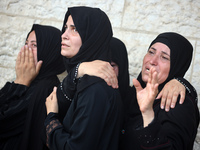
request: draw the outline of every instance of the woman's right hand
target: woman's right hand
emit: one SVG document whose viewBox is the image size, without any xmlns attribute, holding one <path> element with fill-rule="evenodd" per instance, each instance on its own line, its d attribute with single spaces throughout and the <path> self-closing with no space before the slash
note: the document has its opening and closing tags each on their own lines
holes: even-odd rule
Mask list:
<svg viewBox="0 0 200 150">
<path fill-rule="evenodd" d="M 140 110 L 142 114 L 144 127 L 148 126 L 148 125 L 154 118 L 154 116 L 153 103 L 155 99 L 158 92 L 158 86 L 159 86 L 157 77 L 157 73 L 155 69 L 156 68 L 151 68 L 149 72 L 148 82 L 147 83 L 145 88 L 143 89 L 141 85 L 138 80 L 134 79 L 133 80 L 133 85 L 135 86 L 137 95 L 137 99 Z"/>
<path fill-rule="evenodd" d="M 95 60 L 90 62 L 85 62 L 81 63 L 78 69 L 78 73 L 77 78 L 78 78 L 84 75 L 85 74 L 92 76 L 96 76 L 102 78 L 108 85 L 113 87 L 114 88 L 118 88 L 118 80 L 113 68 L 109 62 L 99 60 Z"/>
<path fill-rule="evenodd" d="M 39 73 L 39 71 L 42 65 L 42 61 L 37 62 L 37 64 L 35 64 L 33 53 L 31 49 L 26 45 L 22 47 L 20 52 L 19 53 L 17 57 L 15 69 L 16 71 L 16 80 L 14 81 L 16 84 L 20 84 L 24 85 L 29 86 L 31 83 Z"/>
</svg>

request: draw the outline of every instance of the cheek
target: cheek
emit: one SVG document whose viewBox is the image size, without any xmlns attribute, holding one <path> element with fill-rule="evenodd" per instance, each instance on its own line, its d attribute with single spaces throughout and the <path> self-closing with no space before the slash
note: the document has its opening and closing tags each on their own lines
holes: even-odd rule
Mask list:
<svg viewBox="0 0 200 150">
<path fill-rule="evenodd" d="M 81 40 L 80 39 L 76 39 L 75 41 L 74 39 L 74 45 L 73 43 L 75 52 L 77 54 L 82 44 Z"/>
<path fill-rule="evenodd" d="M 161 72 L 160 72 L 158 76 L 158 80 L 159 84 L 163 83 L 167 78 L 169 74 L 170 68 L 171 67 L 165 66 L 167 67 L 163 67 Z"/>
</svg>

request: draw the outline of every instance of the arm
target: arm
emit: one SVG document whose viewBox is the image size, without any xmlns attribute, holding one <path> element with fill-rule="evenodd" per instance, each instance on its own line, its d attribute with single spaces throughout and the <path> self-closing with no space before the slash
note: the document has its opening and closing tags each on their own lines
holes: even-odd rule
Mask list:
<svg viewBox="0 0 200 150">
<path fill-rule="evenodd" d="M 1 89 L 0 94 L 0 102 L 2 105 L 5 101 L 6 102 L 13 100 L 13 101 L 20 98 L 26 91 L 27 90 L 27 86 L 29 86 L 32 81 L 37 75 L 38 74 L 41 67 L 42 63 L 41 61 L 37 63 L 37 65 L 36 66 L 33 58 L 33 54 L 31 49 L 28 49 L 28 46 L 23 46 L 21 49 L 21 50 L 18 55 L 16 62 L 16 80 L 12 83 L 7 82 L 5 86 Z"/>
<path fill-rule="evenodd" d="M 152 86 L 157 84 L 153 80 L 149 80 L 154 78 L 154 74 L 152 77 L 152 71 L 151 69 L 147 85 L 143 90 L 136 80 L 133 82 L 136 88 L 137 94 L 137 98 L 139 106 L 141 111 L 144 124 L 144 128 L 140 129 L 136 131 L 136 135 L 143 149 L 158 150 L 166 149 L 167 150 L 173 150 L 180 149 L 184 150 L 188 149 L 192 149 L 192 148 L 197 131 L 197 129 L 199 122 L 199 114 L 197 113 L 198 109 L 195 109 L 195 105 L 194 101 L 195 97 L 189 98 L 187 94 L 184 104 L 181 105 L 179 104 L 173 109 L 168 112 L 162 111 L 164 110 L 159 109 L 159 101 L 157 101 L 153 107 L 152 101 L 155 96 L 152 91 L 156 91 Z M 142 93 L 143 91 L 148 94 Z M 153 110 L 153 116 L 151 114 Z"/>
<path fill-rule="evenodd" d="M 157 73 L 155 69 L 156 68 L 151 68 L 150 71 L 148 81 L 146 87 L 143 89 L 140 84 L 136 79 L 133 79 L 133 85 L 135 86 L 137 94 L 137 99 L 140 110 L 142 114 L 143 120 L 143 126 L 145 127 L 149 125 L 147 124 L 150 124 L 154 118 L 154 116 L 153 103 L 158 92 L 158 85 Z"/>
<path fill-rule="evenodd" d="M 199 123 L 199 115 L 196 114 L 199 114 L 195 110 L 193 102 L 186 96 L 185 102 L 181 105 L 179 104 L 173 109 L 168 112 L 167 112 L 160 110 L 159 112 L 159 106 L 155 106 L 155 116 L 154 121 L 145 128 L 142 129 L 137 131 L 138 138 L 140 143 L 143 148 L 144 149 L 155 150 L 179 150 L 177 149 L 185 150 L 192 149 L 197 132 L 197 128 Z"/>
<path fill-rule="evenodd" d="M 94 60 L 96 61 L 89 62 L 85 62 L 81 63 L 78 69 L 78 73 L 77 78 L 81 77 L 86 74 L 92 76 L 96 76 L 101 78 L 105 80 L 105 81 L 108 85 L 113 87 L 114 88 L 118 88 L 118 80 L 116 75 L 110 63 L 108 62 L 103 61 L 99 60 Z"/>
<path fill-rule="evenodd" d="M 106 93 L 110 93 L 110 90 L 107 92 L 108 88 L 100 87 L 93 85 L 85 90 L 84 92 L 79 94 L 78 99 L 72 101 L 72 105 L 68 111 L 64 119 L 63 124 L 59 123 L 57 114 L 50 113 L 45 121 L 47 132 L 48 145 L 54 150 L 69 149 L 77 150 L 82 149 L 95 149 L 99 148 L 98 146 L 102 147 L 110 145 L 109 138 L 113 139 L 117 138 L 118 133 L 115 129 L 116 133 L 113 138 L 111 135 L 114 129 L 113 126 L 116 125 L 118 126 L 119 124 L 117 117 L 119 116 L 119 110 L 115 108 L 117 100 L 112 98 L 112 105 L 110 105 L 110 100 Z M 52 124 L 57 124 L 52 128 L 48 128 Z M 98 143 L 103 140 L 104 144 L 97 145 Z M 93 100 L 95 96 L 95 101 Z M 106 132 L 106 134 L 103 133 Z"/>
</svg>

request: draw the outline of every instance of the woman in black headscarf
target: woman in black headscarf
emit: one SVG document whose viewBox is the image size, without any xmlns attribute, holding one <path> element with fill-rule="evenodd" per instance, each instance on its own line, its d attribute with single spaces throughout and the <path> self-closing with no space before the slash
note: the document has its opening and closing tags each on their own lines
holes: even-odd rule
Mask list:
<svg viewBox="0 0 200 150">
<path fill-rule="evenodd" d="M 134 116 L 129 118 L 125 125 L 123 132 L 123 140 L 121 144 L 121 149 L 127 149 L 125 150 L 134 149 L 143 149 L 160 150 L 167 149 L 171 150 L 174 149 L 188 150 L 192 150 L 195 138 L 197 133 L 197 129 L 199 124 L 199 111 L 197 105 L 197 95 L 195 91 L 187 93 L 184 102 L 181 106 L 177 101 L 176 107 L 168 112 L 166 112 L 159 107 L 161 99 L 156 99 L 157 90 L 160 91 L 168 81 L 174 78 L 183 77 L 188 69 L 190 65 L 192 58 L 193 48 L 189 41 L 185 38 L 179 34 L 171 32 L 166 32 L 168 33 L 163 33 L 157 36 L 155 40 L 151 43 L 148 51 L 144 58 L 143 63 L 142 71 L 138 77 L 138 81 L 134 78 L 133 83 L 137 92 L 137 99 L 141 113 L 141 115 Z M 183 82 L 186 84 L 187 89 L 195 89 L 186 81 Z M 162 71 L 160 70 L 164 68 L 159 68 L 161 66 L 166 68 Z M 134 106 L 131 107 L 134 109 Z"/>
<path fill-rule="evenodd" d="M 51 92 L 54 86 L 58 85 L 60 83 L 57 75 L 61 73 L 65 70 L 63 61 L 62 56 L 60 53 L 61 39 L 61 31 L 56 28 L 49 26 L 34 24 L 31 30 L 27 35 L 26 44 L 29 47 L 31 47 L 36 56 L 34 57 L 35 61 L 42 60 L 42 66 L 37 77 L 33 81 L 28 84 L 23 83 L 16 79 L 13 83 L 7 82 L 5 86 L 1 89 L 0 94 L 0 145 L 0 149 L 5 150 L 11 149 L 14 150 L 25 150 L 48 149 L 45 144 L 46 140 L 45 135 L 44 120 L 46 116 L 46 112 L 45 103 L 46 98 Z M 28 38 L 34 34 L 36 40 Z M 17 66 L 15 71 L 18 72 Z M 21 77 L 25 74 L 21 74 Z M 23 52 L 26 53 L 26 51 Z"/>
<path fill-rule="evenodd" d="M 112 35 L 112 30 L 110 22 L 106 14 L 98 8 L 82 7 L 73 7 L 69 8 L 65 16 L 62 32 L 63 32 L 62 39 L 62 48 L 61 53 L 65 58 L 66 68 L 69 74 L 75 68 L 75 74 L 73 82 L 77 83 L 76 84 L 75 96 L 70 97 L 66 95 L 64 86 L 68 86 L 68 80 L 63 80 L 62 84 L 58 87 L 57 96 L 55 88 L 50 96 L 46 99 L 47 113 L 48 115 L 45 121 L 47 136 L 47 143 L 50 148 L 55 150 L 68 149 L 78 150 L 83 149 L 118 149 L 118 140 L 120 127 L 121 101 L 119 91 L 109 86 L 101 78 L 86 75 L 78 79 L 75 79 L 79 63 L 86 61 L 91 61 L 97 59 L 104 60 L 110 62 L 110 51 L 109 46 Z M 67 113 L 64 117 L 63 122 L 58 121 L 60 120 L 58 112 L 57 100 L 56 96 L 60 102 L 60 98 L 65 98 L 65 101 L 72 101 Z M 78 44 L 80 47 L 78 50 L 75 48 Z"/>
</svg>

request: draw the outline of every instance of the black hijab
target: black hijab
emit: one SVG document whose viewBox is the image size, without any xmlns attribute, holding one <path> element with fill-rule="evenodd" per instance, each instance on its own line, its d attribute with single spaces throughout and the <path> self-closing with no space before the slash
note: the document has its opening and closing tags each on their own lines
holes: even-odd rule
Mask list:
<svg viewBox="0 0 200 150">
<path fill-rule="evenodd" d="M 42 25 L 34 24 L 32 27 L 31 31 L 28 33 L 27 37 L 28 39 L 29 34 L 34 30 L 36 35 L 37 45 L 37 53 L 38 61 L 41 60 L 43 61 L 42 67 L 41 68 L 39 74 L 36 79 L 40 79 L 49 77 L 53 75 L 57 75 L 63 72 L 64 72 L 65 69 L 62 56 L 60 52 L 61 50 L 61 31 L 58 29 L 51 26 Z"/>
<path fill-rule="evenodd" d="M 59 108 L 59 114 L 61 121 L 64 117 L 68 108 L 71 104 L 70 101 L 65 99 L 67 98 L 63 95 L 67 95 L 72 100 L 76 92 L 77 94 L 84 89 L 92 84 L 101 80 L 103 80 L 97 77 L 85 75 L 81 78 L 81 82 L 76 85 L 72 80 L 74 77 L 74 73 L 76 70 L 76 66 L 80 63 L 99 59 L 100 60 L 110 61 L 111 57 L 111 54 L 109 46 L 112 35 L 112 28 L 109 20 L 106 14 L 98 8 L 94 8 L 82 6 L 80 7 L 74 7 L 68 8 L 63 24 L 62 33 L 66 32 L 65 31 L 65 25 L 68 19 L 69 15 L 71 15 L 75 26 L 80 36 L 82 41 L 82 45 L 80 48 L 78 53 L 73 57 L 69 59 L 69 58 L 64 57 L 64 62 L 69 76 L 65 77 L 61 84 L 57 89 L 57 96 Z"/>
<path fill-rule="evenodd" d="M 28 103 L 25 124 L 23 131 L 23 135 L 20 149 L 46 149 L 45 144 L 45 132 L 44 121 L 46 117 L 46 110 L 45 103 L 46 99 L 53 90 L 53 86 L 57 86 L 60 83 L 57 77 L 58 74 L 62 73 L 65 69 L 63 61 L 63 57 L 61 54 L 61 31 L 55 27 L 43 25 L 34 24 L 31 30 L 28 35 L 34 30 L 36 35 L 37 45 L 37 52 L 38 60 L 42 60 L 43 62 L 42 66 L 38 75 L 29 88 L 24 98 Z"/>
<path fill-rule="evenodd" d="M 114 37 L 111 40 L 110 44 L 111 54 L 112 52 L 111 60 L 117 64 L 119 68 L 118 81 L 120 93 L 122 97 L 122 99 L 126 97 L 127 95 L 127 91 L 129 87 L 129 81 L 130 83 L 129 74 L 129 65 L 127 52 L 125 44 L 120 40 Z"/>
<path fill-rule="evenodd" d="M 111 24 L 108 17 L 107 16 L 103 11 L 98 8 L 94 8 L 82 6 L 78 7 L 74 7 L 68 8 L 63 24 L 62 33 L 64 33 L 65 29 L 65 25 L 69 16 L 70 15 L 71 15 L 75 26 L 82 40 L 82 45 L 78 53 L 73 57 L 69 59 L 68 58 L 64 58 L 64 60 L 67 72 L 68 72 L 78 64 L 77 63 L 90 61 L 98 59 L 101 60 L 110 61 L 110 56 L 109 45 L 112 35 L 112 29 Z"/>
<path fill-rule="evenodd" d="M 152 42 L 149 47 L 149 48 L 154 44 L 157 42 L 163 43 L 164 44 L 168 46 L 170 50 L 170 69 L 168 77 L 165 81 L 165 82 L 160 85 L 159 86 L 159 91 L 161 91 L 165 84 L 169 81 L 174 78 L 183 77 L 188 69 L 190 65 L 192 58 L 193 52 L 193 48 L 191 44 L 186 38 L 181 35 L 177 33 L 171 32 L 165 32 L 167 33 L 162 33 L 157 36 Z M 142 86 L 144 87 L 147 85 L 142 81 L 141 72 L 140 75 L 139 74 L 138 79 Z"/>
</svg>

